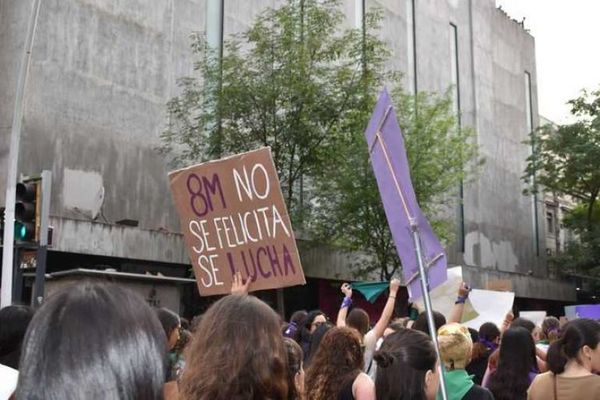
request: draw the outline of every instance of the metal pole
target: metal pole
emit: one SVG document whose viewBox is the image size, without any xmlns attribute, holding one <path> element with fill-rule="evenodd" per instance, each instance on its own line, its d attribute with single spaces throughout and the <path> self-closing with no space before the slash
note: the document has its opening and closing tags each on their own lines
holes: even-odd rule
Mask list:
<svg viewBox="0 0 600 400">
<path fill-rule="evenodd" d="M 2 278 L 2 285 L 0 293 L 0 308 L 10 305 L 12 301 L 13 265 L 13 258 L 14 236 L 16 186 L 19 150 L 21 131 L 21 125 L 23 113 L 23 100 L 29 68 L 32 48 L 39 12 L 41 0 L 33 0 L 32 10 L 29 21 L 27 34 L 24 46 L 24 50 L 21 62 L 15 96 L 15 104 L 12 122 L 11 137 L 9 152 L 8 173 L 6 182 L 5 211 L 5 227 L 3 241 Z"/>
<path fill-rule="evenodd" d="M 36 264 L 36 273 L 34 289 L 32 300 L 32 306 L 38 307 L 42 304 L 45 294 L 45 282 L 46 264 L 48 240 L 49 215 L 50 209 L 50 204 L 52 181 L 52 176 L 51 171 L 43 170 L 41 177 L 41 209 L 39 233 L 39 244 L 37 249 Z"/>
<path fill-rule="evenodd" d="M 445 382 L 443 363 L 440 356 L 436 330 L 433 315 L 433 311 L 429 291 L 429 283 L 422 256 L 422 252 L 420 238 L 417 225 L 415 221 L 411 221 L 411 228 L 417 259 L 419 270 L 421 286 L 430 335 L 434 345 L 439 362 L 438 371 L 440 375 L 440 389 L 443 400 L 448 400 Z"/>
</svg>

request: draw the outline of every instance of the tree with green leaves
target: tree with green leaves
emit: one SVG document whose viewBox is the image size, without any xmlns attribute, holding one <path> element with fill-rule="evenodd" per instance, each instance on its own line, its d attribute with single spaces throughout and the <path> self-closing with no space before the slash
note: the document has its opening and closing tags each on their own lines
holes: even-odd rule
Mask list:
<svg viewBox="0 0 600 400">
<path fill-rule="evenodd" d="M 600 276 L 600 221 L 599 215 L 600 177 L 600 90 L 589 92 L 584 91 L 579 98 L 569 101 L 571 112 L 578 119 L 575 123 L 556 126 L 544 125 L 530 135 L 530 139 L 527 143 L 533 150 L 526 167 L 524 179 L 529 184 L 528 193 L 544 190 L 560 196 L 569 196 L 578 202 L 578 206 L 568 212 L 563 224 L 578 236 L 578 241 L 569 245 L 565 252 L 557 257 L 555 261 L 560 264 L 564 272 L 588 271 L 596 268 Z"/>
<path fill-rule="evenodd" d="M 162 150 L 177 165 L 188 164 L 266 146 L 271 147 L 287 205 L 294 225 L 319 241 L 366 253 L 369 259 L 358 270 L 380 268 L 383 277 L 388 278 L 400 267 L 368 158 L 367 148 L 362 135 L 378 95 L 385 82 L 392 87 L 407 140 L 407 148 L 417 196 L 425 212 L 434 217 L 439 210 L 438 204 L 465 178 L 465 166 L 476 152 L 471 130 L 458 130 L 449 98 L 421 93 L 414 97 L 400 91 L 400 74 L 385 68 L 390 52 L 377 35 L 382 16 L 381 11 L 373 10 L 366 14 L 363 29 L 346 28 L 341 0 L 289 0 L 278 9 L 266 9 L 247 31 L 225 40 L 221 59 L 209 46 L 201 35 L 194 35 L 193 50 L 198 59 L 195 65 L 196 76 L 179 79 L 181 94 L 168 102 L 169 125 L 162 135 Z M 433 225 L 438 233 L 447 231 L 441 217 Z"/>
<path fill-rule="evenodd" d="M 346 136 L 357 127 L 352 115 L 363 106 L 365 96 L 381 84 L 384 77 L 383 65 L 388 53 L 383 43 L 371 34 L 364 34 L 358 29 L 343 29 L 344 18 L 339 0 L 290 0 L 279 9 L 266 9 L 248 30 L 225 41 L 222 59 L 212 52 L 201 35 L 194 35 L 193 51 L 199 59 L 195 66 L 198 76 L 179 79 L 182 94 L 168 102 L 169 125 L 162 135 L 162 150 L 172 156 L 176 164 L 191 163 L 266 146 L 271 147 L 288 208 L 294 222 L 300 221 L 304 208 L 299 206 L 301 197 L 298 189 L 302 181 L 316 179 Z M 369 13 L 366 19 L 367 32 L 373 31 L 382 16 L 378 13 Z M 365 73 L 364 64 L 373 70 L 373 74 Z"/>
<path fill-rule="evenodd" d="M 411 176 L 417 200 L 441 240 L 447 244 L 452 241 L 456 229 L 453 214 L 460 200 L 458 190 L 461 184 L 475 177 L 482 162 L 478 157 L 477 146 L 474 141 L 474 130 L 467 128 L 459 128 L 454 112 L 450 92 L 443 95 L 422 92 L 414 96 L 403 91 L 397 84 L 391 93 L 400 126 L 403 132 Z M 388 225 L 371 165 L 367 146 L 362 130 L 357 130 L 328 172 L 327 179 L 322 180 L 318 193 L 319 203 L 323 205 L 319 210 L 319 217 L 314 219 L 319 237 L 328 238 L 339 247 L 352 251 L 365 252 L 369 257 L 359 259 L 357 269 L 359 276 L 375 271 L 379 273 L 380 278 L 388 280 L 396 274 L 401 265 Z M 375 98 L 371 98 L 371 106 L 362 117 L 364 128 L 375 103 Z"/>
</svg>

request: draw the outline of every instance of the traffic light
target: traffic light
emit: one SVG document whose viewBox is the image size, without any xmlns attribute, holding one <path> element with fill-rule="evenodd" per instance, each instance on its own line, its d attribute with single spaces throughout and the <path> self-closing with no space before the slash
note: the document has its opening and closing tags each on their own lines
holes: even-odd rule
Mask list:
<svg viewBox="0 0 600 400">
<path fill-rule="evenodd" d="M 37 242 L 39 236 L 38 234 L 40 213 L 39 210 L 39 200 L 40 194 L 39 181 L 30 181 L 28 182 L 21 182 L 17 183 L 16 190 L 15 215 L 15 241 L 20 242 Z"/>
</svg>

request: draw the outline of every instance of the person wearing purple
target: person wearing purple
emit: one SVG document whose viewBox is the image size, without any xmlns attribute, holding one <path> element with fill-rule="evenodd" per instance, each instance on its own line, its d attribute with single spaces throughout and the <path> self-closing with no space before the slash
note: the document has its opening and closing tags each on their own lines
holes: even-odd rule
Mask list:
<svg viewBox="0 0 600 400">
<path fill-rule="evenodd" d="M 290 319 L 289 323 L 285 328 L 283 332 L 283 336 L 294 340 L 300 344 L 301 338 L 301 329 L 305 322 L 307 318 L 308 314 L 305 310 L 300 310 L 293 313 Z"/>
<path fill-rule="evenodd" d="M 473 349 L 470 363 L 469 364 L 466 369 L 468 373 L 474 376 L 473 380 L 476 384 L 481 385 L 488 363 L 489 356 L 498 348 L 500 340 L 500 330 L 494 323 L 489 322 L 482 324 L 478 332 L 478 341 L 473 344 Z"/>
</svg>

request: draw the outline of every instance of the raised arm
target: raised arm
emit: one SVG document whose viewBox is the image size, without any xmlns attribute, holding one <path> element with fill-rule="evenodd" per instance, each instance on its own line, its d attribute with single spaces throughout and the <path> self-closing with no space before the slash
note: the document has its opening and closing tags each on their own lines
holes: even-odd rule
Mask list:
<svg viewBox="0 0 600 400">
<path fill-rule="evenodd" d="M 393 279 L 390 283 L 390 292 L 387 301 L 380 317 L 373 329 L 377 340 L 384 335 L 383 334 L 393 314 L 396 298 L 397 293 L 400 286 L 400 281 L 397 279 Z"/>
<path fill-rule="evenodd" d="M 464 282 L 462 282 L 459 288 L 458 292 L 458 296 L 456 301 L 448 317 L 447 323 L 460 323 L 463 315 L 465 302 L 468 298 L 470 290 L 469 286 Z"/>
<path fill-rule="evenodd" d="M 337 318 L 336 325 L 338 327 L 346 327 L 346 319 L 350 305 L 352 304 L 352 289 L 349 283 L 345 283 L 341 286 L 341 290 L 345 297 L 340 307 Z"/>
<path fill-rule="evenodd" d="M 510 324 L 511 324 L 514 318 L 514 315 L 511 310 L 506 315 L 501 327 L 500 328 L 501 333 L 503 333 L 510 328 Z"/>
</svg>

